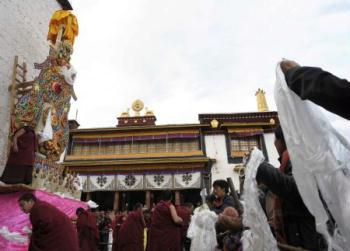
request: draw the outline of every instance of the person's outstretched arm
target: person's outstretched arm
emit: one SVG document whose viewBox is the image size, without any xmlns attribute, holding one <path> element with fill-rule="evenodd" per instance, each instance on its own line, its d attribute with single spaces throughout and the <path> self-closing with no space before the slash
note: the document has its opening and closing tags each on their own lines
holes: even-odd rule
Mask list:
<svg viewBox="0 0 350 251">
<path fill-rule="evenodd" d="M 298 95 L 303 100 L 307 99 L 324 108 L 329 111 L 350 120 L 350 83 L 345 79 L 341 79 L 328 72 L 316 67 L 301 67 L 293 61 L 286 60 L 286 61 L 281 62 L 281 67 L 285 75 L 286 81 L 290 89 Z"/>
<path fill-rule="evenodd" d="M 266 162 L 264 162 L 259 165 L 257 172 L 256 177 L 257 182 L 265 184 L 272 192 L 283 199 L 287 201 L 300 202 L 301 198 L 294 179 L 293 176 L 282 173 L 280 170 L 274 167 Z"/>
</svg>

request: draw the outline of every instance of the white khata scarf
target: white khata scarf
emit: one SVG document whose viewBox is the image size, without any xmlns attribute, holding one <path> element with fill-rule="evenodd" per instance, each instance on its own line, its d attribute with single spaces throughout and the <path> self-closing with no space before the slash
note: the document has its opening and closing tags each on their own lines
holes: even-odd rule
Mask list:
<svg viewBox="0 0 350 251">
<path fill-rule="evenodd" d="M 293 168 L 293 174 L 299 191 L 305 204 L 309 210 L 315 217 L 317 230 L 324 235 L 328 242 L 329 246 L 329 250 L 350 250 L 350 145 L 348 141 L 335 130 L 317 105 L 309 101 L 303 101 L 292 91 L 288 87 L 283 73 L 278 63 L 276 71 L 275 100 L 277 105 L 280 123 L 283 129 L 285 139 Z M 337 228 L 334 234 L 328 233 L 326 222 L 331 218 L 322 202 L 319 195 L 320 193 L 327 206 L 330 213 L 336 222 Z"/>
<path fill-rule="evenodd" d="M 258 189 L 256 180 L 256 176 L 257 170 L 260 164 L 264 161 L 264 157 L 262 152 L 256 148 L 251 152 L 249 160 L 246 166 L 244 186 L 244 202 L 243 225 L 250 228 L 244 231 L 241 239 L 243 246 L 243 251 L 278 251 L 277 242 L 273 236 L 269 226 L 267 222 L 267 218 L 262 208 L 258 198 Z"/>
</svg>

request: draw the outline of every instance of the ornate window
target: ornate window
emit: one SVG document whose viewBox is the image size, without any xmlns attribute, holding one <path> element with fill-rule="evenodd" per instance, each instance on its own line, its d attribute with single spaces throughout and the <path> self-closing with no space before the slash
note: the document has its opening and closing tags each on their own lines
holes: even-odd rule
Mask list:
<svg viewBox="0 0 350 251">
<path fill-rule="evenodd" d="M 245 153 L 249 152 L 251 148 L 258 147 L 260 150 L 261 148 L 261 143 L 260 136 L 257 135 L 253 136 L 237 137 L 231 138 L 231 156 L 234 157 L 243 157 Z"/>
</svg>

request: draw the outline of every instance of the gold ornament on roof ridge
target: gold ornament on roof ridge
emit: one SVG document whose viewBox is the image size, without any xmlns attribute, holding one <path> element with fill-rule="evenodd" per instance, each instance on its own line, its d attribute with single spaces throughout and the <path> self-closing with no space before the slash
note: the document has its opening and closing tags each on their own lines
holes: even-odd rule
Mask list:
<svg viewBox="0 0 350 251">
<path fill-rule="evenodd" d="M 264 90 L 259 88 L 256 92 L 255 95 L 257 98 L 258 111 L 261 112 L 265 112 L 269 111 L 267 104 Z"/>
</svg>

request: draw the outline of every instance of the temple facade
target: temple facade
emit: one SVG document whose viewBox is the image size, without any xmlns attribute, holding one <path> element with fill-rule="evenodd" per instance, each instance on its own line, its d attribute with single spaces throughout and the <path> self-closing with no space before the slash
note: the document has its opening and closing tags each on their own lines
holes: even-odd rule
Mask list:
<svg viewBox="0 0 350 251">
<path fill-rule="evenodd" d="M 162 190 L 168 189 L 174 192 L 175 204 L 186 202 L 198 203 L 201 199 L 200 192 L 204 187 L 209 194 L 213 180 L 232 178 L 235 188 L 239 191 L 239 172 L 242 167 L 243 154 L 255 146 L 263 150 L 267 159 L 278 159 L 273 144 L 273 131 L 278 121 L 277 112 L 270 112 L 266 111 L 249 113 L 215 114 L 199 114 L 199 122 L 194 124 L 156 125 L 156 117 L 151 110 L 144 109 L 143 101 L 137 100 L 132 104 L 132 111 L 128 110 L 119 116 L 117 126 L 112 128 L 99 128 L 79 129 L 77 121 L 70 121 L 70 135 L 69 144 L 63 164 L 68 170 L 80 174 L 83 190 L 82 200 L 93 199 L 105 209 L 123 210 L 138 202 L 144 203 L 150 209 L 159 199 L 159 195 Z"/>
</svg>

